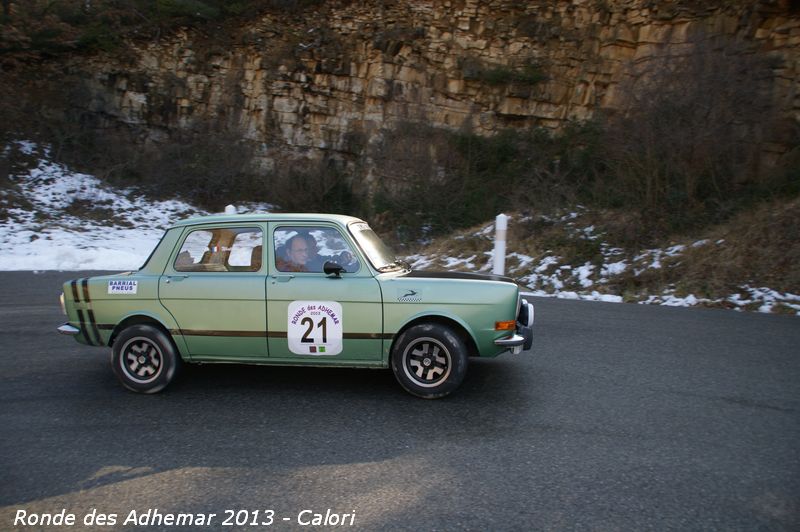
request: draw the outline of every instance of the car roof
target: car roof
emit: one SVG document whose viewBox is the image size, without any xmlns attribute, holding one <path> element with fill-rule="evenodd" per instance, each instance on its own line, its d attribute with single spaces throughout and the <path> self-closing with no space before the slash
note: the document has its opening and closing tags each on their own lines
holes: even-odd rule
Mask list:
<svg viewBox="0 0 800 532">
<path fill-rule="evenodd" d="M 265 221 L 288 222 L 327 222 L 332 221 L 344 225 L 354 222 L 361 222 L 362 220 L 350 216 L 335 214 L 313 213 L 249 213 L 247 214 L 218 214 L 193 217 L 179 221 L 173 224 L 173 227 L 181 227 L 185 226 L 212 223 L 261 222 Z"/>
</svg>

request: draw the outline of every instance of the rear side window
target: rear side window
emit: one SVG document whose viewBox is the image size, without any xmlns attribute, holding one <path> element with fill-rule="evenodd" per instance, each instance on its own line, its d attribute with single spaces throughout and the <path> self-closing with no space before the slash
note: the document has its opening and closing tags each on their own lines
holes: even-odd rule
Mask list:
<svg viewBox="0 0 800 532">
<path fill-rule="evenodd" d="M 250 227 L 234 228 L 226 227 L 193 230 L 187 235 L 175 260 L 174 265 L 175 271 L 184 272 L 255 272 L 261 270 L 263 251 L 263 234 L 261 229 Z"/>
</svg>

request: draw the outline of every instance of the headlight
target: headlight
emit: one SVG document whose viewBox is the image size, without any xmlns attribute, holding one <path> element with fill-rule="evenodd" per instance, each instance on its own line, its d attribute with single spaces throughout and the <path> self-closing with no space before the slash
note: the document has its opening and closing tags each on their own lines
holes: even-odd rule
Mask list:
<svg viewBox="0 0 800 532">
<path fill-rule="evenodd" d="M 60 295 L 60 304 L 62 312 L 66 315 L 67 313 L 65 307 L 65 301 L 64 294 L 63 291 Z"/>
</svg>

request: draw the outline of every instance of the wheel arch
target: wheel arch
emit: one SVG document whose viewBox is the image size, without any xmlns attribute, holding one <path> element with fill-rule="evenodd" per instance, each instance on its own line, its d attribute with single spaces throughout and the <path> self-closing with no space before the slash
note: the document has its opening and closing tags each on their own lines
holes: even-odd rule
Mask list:
<svg viewBox="0 0 800 532">
<path fill-rule="evenodd" d="M 166 334 L 179 354 L 184 358 L 183 352 L 173 336 L 169 328 L 159 319 L 155 316 L 143 313 L 140 313 L 127 316 L 114 327 L 108 341 L 108 346 L 112 347 L 118 335 L 124 330 L 131 326 L 138 325 L 150 325 L 156 327 Z"/>
<path fill-rule="evenodd" d="M 450 328 L 459 335 L 464 342 L 467 348 L 469 357 L 478 356 L 477 344 L 467 325 L 460 320 L 456 318 L 442 314 L 425 314 L 416 316 L 403 325 L 394 336 L 392 342 L 389 352 L 393 350 L 399 337 L 408 329 L 416 325 L 427 323 L 434 323 L 446 326 Z"/>
</svg>

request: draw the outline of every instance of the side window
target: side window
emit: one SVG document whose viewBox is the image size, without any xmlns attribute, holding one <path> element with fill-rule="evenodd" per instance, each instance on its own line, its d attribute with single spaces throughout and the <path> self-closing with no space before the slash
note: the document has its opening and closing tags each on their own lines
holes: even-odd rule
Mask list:
<svg viewBox="0 0 800 532">
<path fill-rule="evenodd" d="M 221 228 L 194 230 L 187 235 L 174 263 L 174 270 L 182 272 L 221 272 L 236 271 L 255 272 L 261 269 L 263 249 L 263 232 L 258 228 L 246 227 L 248 228 Z"/>
<path fill-rule="evenodd" d="M 309 272 L 322 273 L 324 263 L 328 261 L 335 262 L 343 266 L 346 272 L 355 272 L 359 270 L 360 264 L 350 245 L 337 229 L 326 227 L 297 227 L 285 226 L 277 228 L 274 232 L 274 246 L 277 270 L 287 272 Z"/>
</svg>

